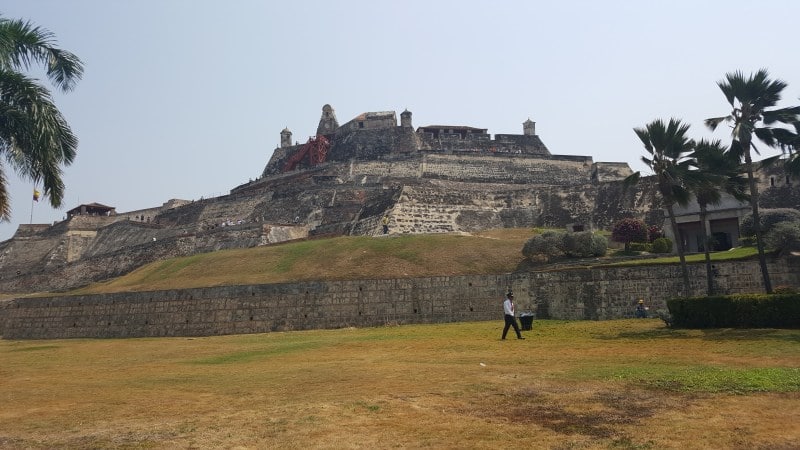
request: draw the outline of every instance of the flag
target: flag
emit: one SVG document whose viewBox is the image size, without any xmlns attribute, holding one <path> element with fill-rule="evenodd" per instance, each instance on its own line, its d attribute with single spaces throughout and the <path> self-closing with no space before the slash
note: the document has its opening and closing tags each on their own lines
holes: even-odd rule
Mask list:
<svg viewBox="0 0 800 450">
<path fill-rule="evenodd" d="M 40 197 L 40 193 L 38 190 L 34 189 L 33 194 L 33 200 L 38 202 Z"/>
</svg>

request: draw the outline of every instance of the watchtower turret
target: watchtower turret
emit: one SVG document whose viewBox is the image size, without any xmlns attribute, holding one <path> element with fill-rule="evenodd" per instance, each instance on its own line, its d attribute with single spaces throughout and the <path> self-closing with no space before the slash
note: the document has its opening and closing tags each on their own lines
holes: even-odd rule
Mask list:
<svg viewBox="0 0 800 450">
<path fill-rule="evenodd" d="M 292 133 L 288 128 L 284 128 L 280 133 L 281 139 L 280 143 L 281 141 L 280 147 L 283 148 L 288 147 L 292 145 Z"/>
<path fill-rule="evenodd" d="M 531 121 L 529 117 L 523 124 L 523 134 L 528 136 L 532 136 L 536 135 L 535 130 L 535 122 Z"/>
<path fill-rule="evenodd" d="M 412 123 L 412 113 L 406 109 L 401 114 L 401 127 L 406 128 L 413 128 Z"/>
<path fill-rule="evenodd" d="M 339 127 L 338 121 L 337 121 L 334 110 L 329 104 L 325 104 L 322 109 L 322 114 L 317 130 L 317 135 L 330 135 L 336 132 Z"/>
</svg>

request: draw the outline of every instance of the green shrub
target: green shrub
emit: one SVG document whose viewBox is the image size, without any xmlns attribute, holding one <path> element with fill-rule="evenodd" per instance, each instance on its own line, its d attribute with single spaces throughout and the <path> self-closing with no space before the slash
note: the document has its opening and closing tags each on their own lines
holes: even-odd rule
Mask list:
<svg viewBox="0 0 800 450">
<path fill-rule="evenodd" d="M 597 256 L 595 257 L 603 256 L 607 253 L 608 247 L 608 240 L 605 236 L 594 234 L 592 236 L 590 251 L 592 256 Z"/>
<path fill-rule="evenodd" d="M 789 252 L 800 248 L 800 222 L 787 222 L 777 223 L 764 237 L 765 243 L 768 248 L 776 250 L 780 252 Z"/>
<path fill-rule="evenodd" d="M 564 233 L 562 240 L 562 247 L 566 256 L 583 258 L 588 257 L 605 255 L 607 248 L 607 241 L 605 237 L 593 234 L 592 232 L 587 231 L 585 232 Z"/>
<path fill-rule="evenodd" d="M 761 231 L 765 234 L 771 231 L 778 223 L 787 222 L 800 223 L 800 211 L 789 208 L 778 208 L 776 209 L 764 209 L 760 210 Z M 751 236 L 755 235 L 754 225 L 752 214 L 748 214 L 742 218 L 741 227 L 741 235 L 746 236 Z"/>
<path fill-rule="evenodd" d="M 632 242 L 629 244 L 629 248 L 631 251 L 644 252 L 651 252 L 652 249 L 652 245 L 648 243 L 644 242 Z"/>
<path fill-rule="evenodd" d="M 654 240 L 652 244 L 652 252 L 660 254 L 670 253 L 672 252 L 673 242 L 669 238 L 661 237 Z"/>
<path fill-rule="evenodd" d="M 549 231 L 545 231 L 544 233 L 534 236 L 524 244 L 522 252 L 525 257 L 530 260 L 544 259 L 548 260 L 554 257 L 564 255 L 563 246 L 563 232 Z"/>
<path fill-rule="evenodd" d="M 680 328 L 726 328 L 730 327 L 747 328 L 800 328 L 800 294 L 744 294 L 740 295 L 685 298 L 677 298 L 668 300 L 667 305 L 675 327 Z"/>
<path fill-rule="evenodd" d="M 607 248 L 607 241 L 605 237 L 588 232 L 567 232 L 547 231 L 528 240 L 523 247 L 522 252 L 526 258 L 533 261 L 540 260 L 549 260 L 555 257 L 566 256 L 580 258 L 605 255 Z"/>
<path fill-rule="evenodd" d="M 743 236 L 739 238 L 739 245 L 743 247 L 755 247 L 756 245 L 756 240 L 755 236 Z"/>
</svg>

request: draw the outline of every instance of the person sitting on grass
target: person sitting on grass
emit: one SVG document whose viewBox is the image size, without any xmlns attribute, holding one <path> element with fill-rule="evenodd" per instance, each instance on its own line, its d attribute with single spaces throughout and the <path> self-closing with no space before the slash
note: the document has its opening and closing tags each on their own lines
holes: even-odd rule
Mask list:
<svg viewBox="0 0 800 450">
<path fill-rule="evenodd" d="M 649 308 L 645 306 L 643 299 L 639 299 L 637 305 L 635 309 L 635 317 L 638 318 L 647 318 L 647 312 Z"/>
</svg>

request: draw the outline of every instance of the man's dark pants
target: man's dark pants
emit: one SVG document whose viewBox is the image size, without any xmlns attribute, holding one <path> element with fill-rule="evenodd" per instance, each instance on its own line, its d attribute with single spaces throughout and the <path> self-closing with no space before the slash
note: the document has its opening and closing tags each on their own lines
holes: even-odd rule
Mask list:
<svg viewBox="0 0 800 450">
<path fill-rule="evenodd" d="M 514 316 L 510 315 L 504 315 L 505 320 L 505 324 L 502 335 L 502 339 L 505 339 L 509 328 L 513 326 L 515 333 L 516 331 L 517 338 L 522 338 L 521 333 Z"/>
</svg>

